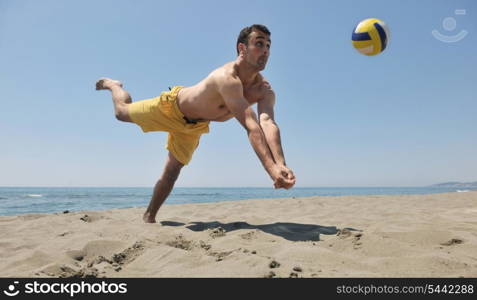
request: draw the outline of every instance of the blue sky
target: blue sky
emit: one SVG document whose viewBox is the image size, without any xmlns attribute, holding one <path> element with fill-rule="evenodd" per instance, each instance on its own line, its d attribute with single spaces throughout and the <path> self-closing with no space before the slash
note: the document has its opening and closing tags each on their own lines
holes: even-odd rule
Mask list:
<svg viewBox="0 0 477 300">
<path fill-rule="evenodd" d="M 295 172 L 298 186 L 416 186 L 448 181 L 477 181 L 477 57 L 477 3 L 473 1 L 264 1 L 24 1 L 0 0 L 0 85 L 1 89 L 0 148 L 0 186 L 152 186 L 160 175 L 167 154 L 164 148 L 166 133 L 143 133 L 136 125 L 115 121 L 109 92 L 94 90 L 95 79 L 106 76 L 121 80 L 135 101 L 155 97 L 172 85 L 193 85 L 214 69 L 236 58 L 235 43 L 239 31 L 245 26 L 257 23 L 267 25 L 272 33 L 271 57 L 263 73 L 271 83 L 277 95 L 276 120 L 281 130 L 283 146 L 288 164 Z M 176 186 L 273 186 L 248 142 L 245 132 L 235 119 L 225 123 L 212 123 L 210 134 L 204 135 L 190 165 L 183 169 Z M 360 54 L 351 46 L 351 31 L 358 22 L 369 17 L 379 18 L 388 24 L 392 35 L 387 49 L 377 57 L 367 57 Z M 469 32 L 460 42 L 444 43 L 430 35 L 434 28 L 450 36 L 464 30 Z M 443 19 L 452 16 L 457 22 L 453 32 L 443 29 Z M 455 9 L 466 9 L 466 15 L 455 15 Z"/>
</svg>

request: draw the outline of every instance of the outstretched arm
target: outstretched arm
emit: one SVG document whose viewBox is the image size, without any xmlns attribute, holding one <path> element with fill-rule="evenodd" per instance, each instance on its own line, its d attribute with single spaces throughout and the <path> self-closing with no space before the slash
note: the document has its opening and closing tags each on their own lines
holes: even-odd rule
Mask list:
<svg viewBox="0 0 477 300">
<path fill-rule="evenodd" d="M 279 164 L 286 165 L 285 159 L 281 143 L 280 131 L 278 126 L 274 120 L 274 113 L 275 95 L 273 91 L 269 90 L 264 98 L 258 102 L 257 107 L 260 121 L 260 125 L 265 135 L 266 139 L 271 151 L 275 161 Z"/>
<path fill-rule="evenodd" d="M 286 177 L 294 181 L 295 177 L 292 171 L 287 167 L 283 150 L 281 142 L 280 131 L 278 126 L 274 119 L 274 113 L 275 95 L 273 90 L 269 89 L 266 93 L 263 99 L 258 102 L 258 107 L 259 121 L 269 147 L 275 161 L 279 165 L 283 166 L 283 170 L 287 173 Z"/>
<path fill-rule="evenodd" d="M 240 79 L 230 76 L 225 78 L 219 91 L 224 99 L 226 105 L 246 131 L 250 142 L 252 146 L 263 166 L 274 182 L 276 187 L 288 186 L 290 184 L 285 176 L 283 176 L 279 166 L 275 162 L 269 148 L 264 134 L 258 122 L 256 114 L 249 106 L 249 104 L 243 95 L 243 87 Z"/>
</svg>

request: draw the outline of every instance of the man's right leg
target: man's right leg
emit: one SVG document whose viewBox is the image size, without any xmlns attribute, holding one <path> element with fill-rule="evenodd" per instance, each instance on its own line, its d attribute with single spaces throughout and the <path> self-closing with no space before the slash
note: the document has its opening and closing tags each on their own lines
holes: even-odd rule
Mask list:
<svg viewBox="0 0 477 300">
<path fill-rule="evenodd" d="M 181 170 L 184 165 L 180 162 L 169 152 L 168 158 L 162 175 L 158 182 L 155 185 L 153 193 L 152 198 L 146 211 L 143 216 L 144 222 L 149 223 L 155 223 L 155 217 L 160 207 L 166 199 L 170 193 L 179 175 Z"/>
<path fill-rule="evenodd" d="M 100 78 L 96 83 L 96 90 L 102 90 L 107 89 L 112 92 L 112 97 L 115 111 L 115 115 L 118 120 L 126 122 L 133 122 L 129 116 L 128 111 L 128 106 L 132 101 L 132 100 L 128 92 L 122 88 L 122 84 L 120 81 L 114 80 L 107 78 Z"/>
</svg>

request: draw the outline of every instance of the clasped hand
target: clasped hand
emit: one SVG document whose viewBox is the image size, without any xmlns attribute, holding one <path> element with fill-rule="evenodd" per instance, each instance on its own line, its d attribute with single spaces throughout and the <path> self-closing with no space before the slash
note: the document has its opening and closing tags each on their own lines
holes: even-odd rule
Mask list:
<svg viewBox="0 0 477 300">
<path fill-rule="evenodd" d="M 285 189 L 289 189 L 295 185 L 296 179 L 291 169 L 290 169 L 284 165 L 275 165 L 273 172 L 272 178 L 274 181 L 274 185 L 275 189 L 283 188 Z"/>
</svg>

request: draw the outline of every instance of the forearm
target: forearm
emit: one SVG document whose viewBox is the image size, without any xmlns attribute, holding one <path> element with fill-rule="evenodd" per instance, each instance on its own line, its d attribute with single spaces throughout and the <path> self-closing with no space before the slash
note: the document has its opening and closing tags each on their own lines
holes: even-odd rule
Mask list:
<svg viewBox="0 0 477 300">
<path fill-rule="evenodd" d="M 248 131 L 249 140 L 254 150 L 261 162 L 266 171 L 271 175 L 271 170 L 275 163 L 273 156 L 269 148 L 264 134 L 260 126 L 256 126 Z"/>
<path fill-rule="evenodd" d="M 278 164 L 286 165 L 285 159 L 281 143 L 280 131 L 276 123 L 272 121 L 267 121 L 259 123 L 262 129 L 267 143 L 273 157 L 274 161 Z"/>
</svg>

